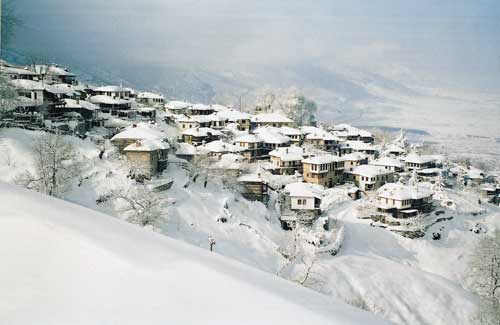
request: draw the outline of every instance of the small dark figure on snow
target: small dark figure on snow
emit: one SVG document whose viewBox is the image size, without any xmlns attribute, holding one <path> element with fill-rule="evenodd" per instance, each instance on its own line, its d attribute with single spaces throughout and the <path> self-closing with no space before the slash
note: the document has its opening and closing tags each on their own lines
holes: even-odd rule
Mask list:
<svg viewBox="0 0 500 325">
<path fill-rule="evenodd" d="M 440 240 L 441 236 L 441 234 L 436 232 L 433 232 L 432 236 L 433 240 Z"/>
<path fill-rule="evenodd" d="M 105 150 L 103 147 L 100 151 L 99 155 L 99 159 L 102 160 L 103 158 L 104 152 L 105 154 Z"/>
<path fill-rule="evenodd" d="M 210 249 L 211 253 L 213 251 L 213 247 L 214 247 L 216 243 L 215 239 L 211 236 L 209 236 L 208 239 L 210 245 Z"/>
</svg>

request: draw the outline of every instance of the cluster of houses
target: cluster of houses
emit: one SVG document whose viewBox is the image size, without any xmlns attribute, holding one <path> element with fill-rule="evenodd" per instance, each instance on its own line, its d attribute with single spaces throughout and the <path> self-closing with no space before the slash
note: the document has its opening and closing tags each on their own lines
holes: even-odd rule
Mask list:
<svg viewBox="0 0 500 325">
<path fill-rule="evenodd" d="M 176 126 L 179 132 L 177 156 L 192 161 L 206 157 L 213 157 L 215 162 L 230 157 L 240 162 L 239 182 L 243 185 L 243 195 L 249 199 L 267 201 L 269 190 L 275 190 L 285 195 L 281 200 L 281 220 L 284 228 L 292 227 L 297 222 L 310 224 L 321 215 L 321 202 L 325 190 L 337 186 L 348 186 L 348 195 L 355 199 L 365 195 L 376 197 L 378 211 L 391 214 L 395 217 L 409 217 L 419 213 L 429 212 L 432 208 L 433 191 L 420 185 L 408 185 L 404 182 L 414 174 L 421 180 L 432 182 L 443 175 L 443 157 L 419 154 L 416 149 L 411 148 L 403 133 L 389 144 L 377 144 L 372 133 L 343 123 L 332 127 L 298 125 L 289 116 L 260 109 L 250 113 L 219 105 L 205 105 L 173 101 L 166 103 L 166 122 Z M 281 180 L 277 186 L 270 178 Z"/>
<path fill-rule="evenodd" d="M 165 99 L 162 95 L 149 92 L 138 92 L 132 89 L 121 86 L 95 86 L 79 82 L 75 74 L 55 64 L 20 66 L 0 61 L 0 74 L 7 79 L 15 93 L 9 101 L 7 113 L 2 118 L 2 126 L 18 127 L 35 130 L 56 130 L 63 133 L 83 135 L 92 128 L 99 127 L 115 128 L 117 123 L 122 126 L 117 118 L 137 122 L 154 120 L 158 108 L 164 109 Z"/>
<path fill-rule="evenodd" d="M 208 168 L 222 170 L 233 176 L 241 185 L 242 195 L 249 199 L 267 202 L 271 190 L 279 191 L 282 228 L 291 228 L 298 222 L 310 224 L 320 216 L 323 197 L 326 189 L 339 186 L 345 187 L 349 196 L 355 199 L 365 196 L 374 197 L 377 211 L 401 218 L 432 211 L 434 191 L 423 183 L 431 184 L 444 178 L 459 178 L 469 185 L 478 185 L 486 181 L 486 175 L 478 169 L 456 165 L 450 168 L 443 157 L 423 154 L 409 144 L 403 132 L 390 143 L 378 142 L 372 133 L 346 124 L 339 124 L 332 126 L 298 125 L 292 117 L 273 111 L 268 107 L 258 107 L 252 112 L 245 112 L 228 106 L 197 104 L 181 101 L 166 101 L 164 96 L 150 92 L 140 92 L 121 86 L 95 86 L 79 83 L 74 74 L 56 65 L 38 65 L 22 67 L 0 62 L 0 72 L 9 78 L 18 96 L 9 115 L 1 123 L 17 127 L 55 129 L 83 134 L 97 126 L 113 130 L 110 140 L 129 163 L 131 175 L 138 179 L 149 179 L 163 172 L 167 167 L 169 153 L 192 163 L 209 159 Z M 168 139 L 156 122 L 159 115 L 179 132 L 177 139 Z M 496 179 L 483 187 L 484 196 L 491 200 L 498 200 L 500 186 Z"/>
</svg>

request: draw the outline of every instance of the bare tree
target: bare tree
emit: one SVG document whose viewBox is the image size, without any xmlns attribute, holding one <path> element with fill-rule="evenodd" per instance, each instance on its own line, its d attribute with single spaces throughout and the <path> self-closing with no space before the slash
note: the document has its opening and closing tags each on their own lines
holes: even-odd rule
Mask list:
<svg viewBox="0 0 500 325">
<path fill-rule="evenodd" d="M 0 70 L 0 121 L 9 115 L 8 114 L 16 108 L 18 103 L 17 97 L 17 92 L 15 88 L 11 82 L 9 76 L 4 73 Z M 0 127 L 2 124 L 0 122 Z"/>
<path fill-rule="evenodd" d="M 122 200 L 125 204 L 124 208 L 119 209 L 119 212 L 126 213 L 127 219 L 131 223 L 143 226 L 150 226 L 154 227 L 158 226 L 162 218 L 162 207 L 164 207 L 165 200 L 156 193 L 148 189 L 146 185 L 136 185 L 138 186 L 133 186 L 126 190 L 119 191 L 114 195 L 116 199 Z"/>
<path fill-rule="evenodd" d="M 301 285 L 309 287 L 318 282 L 320 282 L 318 275 L 313 271 L 317 261 L 317 256 L 316 252 L 319 241 L 318 237 L 312 229 L 306 227 L 300 223 L 297 223 L 295 227 L 291 232 L 289 237 L 286 241 L 284 248 L 278 248 L 279 253 L 286 259 L 286 262 L 281 266 L 277 272 L 277 276 L 285 276 L 285 271 L 292 269 L 291 280 L 300 284 Z"/>
<path fill-rule="evenodd" d="M 284 97 L 277 101 L 277 104 L 282 112 L 292 118 L 297 125 L 315 125 L 316 123 L 315 115 L 317 110 L 317 104 L 312 100 L 298 93 L 296 90 L 292 89 Z"/>
<path fill-rule="evenodd" d="M 45 133 L 34 140 L 33 151 L 35 162 L 35 169 L 33 173 L 28 171 L 22 175 L 17 179 L 17 183 L 31 189 L 53 196 L 62 197 L 70 186 L 72 181 L 79 175 L 80 167 L 77 157 L 77 153 L 73 145 L 65 140 L 62 135 L 58 134 Z"/>
<path fill-rule="evenodd" d="M 470 262 L 468 275 L 471 282 L 472 289 L 480 297 L 480 304 L 479 309 L 475 317 L 474 321 L 479 324 L 500 324 L 500 230 L 496 229 L 492 235 L 482 238 L 476 248 L 473 256 Z"/>
</svg>

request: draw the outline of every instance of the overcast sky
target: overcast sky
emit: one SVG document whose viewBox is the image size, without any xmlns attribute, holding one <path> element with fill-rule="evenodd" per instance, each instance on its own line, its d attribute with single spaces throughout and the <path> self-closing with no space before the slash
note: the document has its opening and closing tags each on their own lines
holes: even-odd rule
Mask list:
<svg viewBox="0 0 500 325">
<path fill-rule="evenodd" d="M 371 69 L 384 69 L 390 72 L 392 66 L 402 66 L 419 73 L 434 73 L 450 80 L 458 80 L 481 86 L 498 86 L 500 82 L 500 1 L 420 0 L 416 1 L 388 0 L 320 0 L 314 1 L 292 0 L 98 0 L 14 0 L 17 11 L 25 25 L 19 30 L 12 48 L 23 53 L 39 55 L 51 60 L 74 64 L 99 66 L 149 63 L 153 64 L 228 69 L 248 69 L 253 66 L 294 64 L 304 62 L 320 62 L 327 65 L 346 64 Z"/>
</svg>

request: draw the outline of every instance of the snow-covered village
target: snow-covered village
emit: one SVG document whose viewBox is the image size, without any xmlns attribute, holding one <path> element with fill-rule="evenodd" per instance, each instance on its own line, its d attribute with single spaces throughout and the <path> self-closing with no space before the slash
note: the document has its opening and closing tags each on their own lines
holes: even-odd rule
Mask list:
<svg viewBox="0 0 500 325">
<path fill-rule="evenodd" d="M 11 324 L 431 324 L 499 324 L 500 318 L 500 165 L 499 138 L 482 136 L 447 136 L 441 127 L 427 129 L 421 117 L 408 115 L 398 123 L 375 124 L 378 115 L 367 110 L 358 117 L 325 118 L 329 107 L 302 88 L 267 87 L 254 92 L 201 100 L 183 92 L 114 79 L 93 78 L 91 71 L 73 70 L 71 60 L 49 61 L 33 57 L 23 60 L 7 51 L 0 62 L 0 261 L 0 323 Z M 429 125 L 438 125 L 436 115 L 429 114 Z"/>
</svg>

